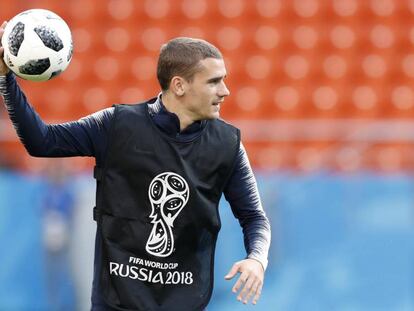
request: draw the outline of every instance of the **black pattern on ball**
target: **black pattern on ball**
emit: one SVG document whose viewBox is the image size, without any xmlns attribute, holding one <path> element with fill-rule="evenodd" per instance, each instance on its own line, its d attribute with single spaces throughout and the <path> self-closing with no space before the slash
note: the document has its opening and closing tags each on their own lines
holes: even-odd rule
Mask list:
<svg viewBox="0 0 414 311">
<path fill-rule="evenodd" d="M 67 60 L 68 61 L 70 61 L 72 57 L 73 53 L 73 41 L 71 41 L 68 55 Z"/>
<path fill-rule="evenodd" d="M 57 52 L 64 48 L 62 40 L 59 37 L 56 31 L 46 26 L 39 26 L 34 28 L 35 33 L 37 34 L 44 44 L 44 45 L 53 50 Z"/>
<path fill-rule="evenodd" d="M 28 62 L 21 66 L 19 66 L 19 69 L 20 73 L 28 75 L 39 75 L 45 72 L 50 66 L 50 62 L 49 58 L 43 58 L 45 59 L 32 60 L 28 61 Z"/>
<path fill-rule="evenodd" d="M 52 73 L 49 79 L 49 80 L 53 78 L 63 72 L 61 71 L 63 70 L 59 70 L 52 72 Z"/>
<path fill-rule="evenodd" d="M 14 66 L 14 65 L 11 59 L 10 60 L 10 55 L 6 54 L 8 55 L 6 55 L 4 60 L 9 68 L 15 67 Z"/>
<path fill-rule="evenodd" d="M 23 41 L 24 41 L 24 30 L 25 26 L 22 22 L 18 22 L 13 28 L 8 38 L 8 44 L 10 52 L 12 55 L 17 56 L 19 50 Z"/>
</svg>

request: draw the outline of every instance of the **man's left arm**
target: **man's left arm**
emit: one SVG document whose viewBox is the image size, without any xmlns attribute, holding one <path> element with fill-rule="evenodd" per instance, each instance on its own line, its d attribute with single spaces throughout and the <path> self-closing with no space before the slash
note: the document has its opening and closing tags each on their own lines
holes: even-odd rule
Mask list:
<svg viewBox="0 0 414 311">
<path fill-rule="evenodd" d="M 252 298 L 255 305 L 260 296 L 264 278 L 264 273 L 267 267 L 267 260 L 271 237 L 270 224 L 262 206 L 255 178 L 248 159 L 244 146 L 241 144 L 235 167 L 229 180 L 224 190 L 224 194 L 226 199 L 230 204 L 233 214 L 238 220 L 242 228 L 244 237 L 244 242 L 247 253 L 247 258 L 235 263 L 224 279 L 230 280 L 238 274 L 240 274 L 238 279 L 233 288 L 233 292 L 238 294 L 237 299 L 245 304 Z"/>
</svg>

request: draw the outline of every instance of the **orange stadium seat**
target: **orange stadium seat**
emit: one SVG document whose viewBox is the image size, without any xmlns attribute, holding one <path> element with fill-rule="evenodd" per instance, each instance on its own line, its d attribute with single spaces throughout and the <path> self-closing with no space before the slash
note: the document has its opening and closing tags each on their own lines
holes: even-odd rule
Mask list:
<svg viewBox="0 0 414 311">
<path fill-rule="evenodd" d="M 47 8 L 56 12 L 66 20 L 72 29 L 75 49 L 72 62 L 66 72 L 54 80 L 40 84 L 20 81 L 31 102 L 46 120 L 72 120 L 119 102 L 136 102 L 157 94 L 159 90 L 155 72 L 156 61 L 161 43 L 175 36 L 190 36 L 203 38 L 218 46 L 223 53 L 227 65 L 228 75 L 226 81 L 231 93 L 222 108 L 223 117 L 230 120 L 243 119 L 259 124 L 264 120 L 275 122 L 282 120 L 306 121 L 311 120 L 331 121 L 352 120 L 382 121 L 387 120 L 410 120 L 414 118 L 414 27 L 412 21 L 414 6 L 410 1 L 305 0 L 299 1 L 266 0 L 254 1 L 232 0 L 225 1 L 179 0 L 109 0 L 104 3 L 96 0 L 74 0 L 67 2 L 40 0 L 30 4 L 17 1 L 7 0 L 1 6 L 2 16 L 9 18 L 22 11 L 34 6 Z M 398 143 L 382 144 L 334 141 L 283 141 L 277 137 L 264 142 L 245 141 L 253 164 L 257 167 L 271 169 L 290 169 L 304 171 L 327 168 L 332 170 L 351 171 L 360 169 L 399 170 L 414 167 L 407 154 L 412 155 L 412 145 Z M 10 155 L 22 154 L 21 146 L 16 142 L 0 142 L 0 148 Z M 26 158 L 21 165 L 26 166 L 31 160 Z"/>
</svg>

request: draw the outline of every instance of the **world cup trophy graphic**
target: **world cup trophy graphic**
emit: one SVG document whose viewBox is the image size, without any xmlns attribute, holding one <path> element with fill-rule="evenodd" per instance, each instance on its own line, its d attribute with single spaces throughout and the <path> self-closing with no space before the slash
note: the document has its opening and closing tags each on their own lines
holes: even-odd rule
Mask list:
<svg viewBox="0 0 414 311">
<path fill-rule="evenodd" d="M 177 174 L 172 172 L 165 172 L 154 177 L 150 184 L 148 193 L 152 208 L 150 216 L 153 227 L 146 244 L 146 251 L 151 254 L 158 257 L 167 257 L 174 251 L 174 239 L 172 230 L 174 221 L 188 202 L 189 196 L 189 188 L 187 183 L 184 178 Z"/>
</svg>

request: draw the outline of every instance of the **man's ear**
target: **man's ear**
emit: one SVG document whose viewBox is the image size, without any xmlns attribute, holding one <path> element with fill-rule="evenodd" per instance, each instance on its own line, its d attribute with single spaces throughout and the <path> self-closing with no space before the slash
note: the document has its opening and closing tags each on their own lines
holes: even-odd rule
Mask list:
<svg viewBox="0 0 414 311">
<path fill-rule="evenodd" d="M 178 76 L 174 76 L 171 80 L 170 87 L 171 91 L 177 96 L 183 96 L 185 92 L 187 82 L 182 77 Z"/>
</svg>

